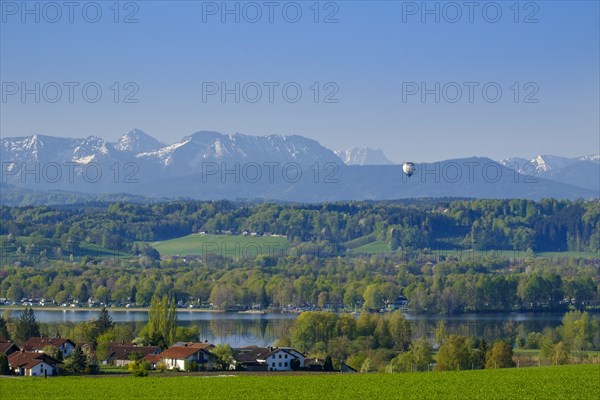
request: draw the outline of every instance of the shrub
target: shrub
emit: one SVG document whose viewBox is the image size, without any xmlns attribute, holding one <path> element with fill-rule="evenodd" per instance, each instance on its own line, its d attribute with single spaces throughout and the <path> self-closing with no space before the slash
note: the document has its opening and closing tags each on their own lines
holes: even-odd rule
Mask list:
<svg viewBox="0 0 600 400">
<path fill-rule="evenodd" d="M 488 352 L 486 356 L 486 369 L 501 368 L 510 368 L 515 367 L 515 363 L 512 358 L 513 354 L 512 347 L 508 343 L 499 341 L 500 342 L 496 342 Z"/>
</svg>

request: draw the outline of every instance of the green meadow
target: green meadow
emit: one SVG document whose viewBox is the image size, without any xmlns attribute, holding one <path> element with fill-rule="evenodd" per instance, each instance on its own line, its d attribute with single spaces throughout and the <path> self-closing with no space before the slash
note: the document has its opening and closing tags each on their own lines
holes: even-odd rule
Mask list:
<svg viewBox="0 0 600 400">
<path fill-rule="evenodd" d="M 283 237 L 239 235 L 231 235 L 194 234 L 182 237 L 165 241 L 149 243 L 164 256 L 200 256 L 221 255 L 236 259 L 245 259 L 254 258 L 260 255 L 286 255 L 289 245 L 287 238 Z"/>
<path fill-rule="evenodd" d="M 491 399 L 597 399 L 600 392 L 600 365 L 570 365 L 563 366 L 451 372 L 380 374 L 317 374 L 283 375 L 272 373 L 258 376 L 246 375 L 227 376 L 227 371 L 223 375 L 201 376 L 178 376 L 137 378 L 133 377 L 81 377 L 35 378 L 0 378 L 0 392 L 5 399 L 95 399 L 153 399 L 157 398 L 180 399 L 204 398 L 209 399 L 362 399 Z"/>
</svg>

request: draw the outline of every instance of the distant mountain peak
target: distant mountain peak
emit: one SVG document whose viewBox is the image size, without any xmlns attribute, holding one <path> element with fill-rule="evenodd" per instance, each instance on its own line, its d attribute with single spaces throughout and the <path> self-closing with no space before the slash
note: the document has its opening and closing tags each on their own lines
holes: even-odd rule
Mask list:
<svg viewBox="0 0 600 400">
<path fill-rule="evenodd" d="M 367 147 L 354 147 L 349 149 L 335 151 L 336 155 L 342 159 L 346 165 L 391 165 L 395 164 L 386 157 L 381 149 L 374 149 Z"/>
<path fill-rule="evenodd" d="M 551 179 L 560 182 L 579 186 L 597 191 L 600 187 L 600 154 L 592 154 L 587 156 L 575 157 L 564 157 L 552 155 L 538 155 L 530 159 L 515 157 L 504 159 L 498 162 L 507 167 L 531 178 L 542 178 Z"/>
<path fill-rule="evenodd" d="M 115 149 L 119 151 L 127 151 L 135 153 L 148 152 L 165 146 L 165 145 L 143 131 L 139 129 L 135 128 L 120 137 L 115 145 Z"/>
</svg>

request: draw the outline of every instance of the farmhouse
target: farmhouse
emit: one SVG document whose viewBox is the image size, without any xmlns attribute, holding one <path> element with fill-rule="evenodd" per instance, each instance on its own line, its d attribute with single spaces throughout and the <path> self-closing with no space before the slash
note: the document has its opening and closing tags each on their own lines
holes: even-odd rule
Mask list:
<svg viewBox="0 0 600 400">
<path fill-rule="evenodd" d="M 186 370 L 190 363 L 194 362 L 202 369 L 209 370 L 213 369 L 215 357 L 208 349 L 211 345 L 207 343 L 187 343 L 183 345 L 173 346 L 160 353 L 161 359 L 168 369 Z"/>
<path fill-rule="evenodd" d="M 13 353 L 16 352 L 20 351 L 20 348 L 15 344 L 9 341 L 1 340 L 0 341 L 0 354 L 4 354 L 4 355 L 8 356 Z"/>
<path fill-rule="evenodd" d="M 27 376 L 58 376 L 58 367 L 59 361 L 45 354 L 38 352 L 26 352 L 22 350 L 8 355 L 8 362 L 11 369 L 16 375 Z"/>
<path fill-rule="evenodd" d="M 138 354 L 140 359 L 148 355 L 156 355 L 160 353 L 161 349 L 157 346 L 138 346 L 127 344 L 116 343 L 110 345 L 107 359 L 102 362 L 105 364 L 111 363 L 117 366 L 125 366 L 132 362 L 132 355 Z"/>
<path fill-rule="evenodd" d="M 68 339 L 56 338 L 32 337 L 23 344 L 23 350 L 31 352 L 43 352 L 43 349 L 48 346 L 55 347 L 59 349 L 65 357 L 69 356 L 76 347 L 75 343 Z"/>
<path fill-rule="evenodd" d="M 247 347 L 234 350 L 234 360 L 230 367 L 231 369 L 252 371 L 287 371 L 303 369 L 305 357 L 303 354 L 292 348 L 277 348 L 271 347 L 265 348 Z"/>
</svg>

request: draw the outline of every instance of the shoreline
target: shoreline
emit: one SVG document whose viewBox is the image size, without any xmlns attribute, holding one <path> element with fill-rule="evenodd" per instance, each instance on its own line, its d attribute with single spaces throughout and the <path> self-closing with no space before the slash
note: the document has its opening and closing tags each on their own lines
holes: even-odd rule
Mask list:
<svg viewBox="0 0 600 400">
<path fill-rule="evenodd" d="M 561 311 L 537 311 L 525 310 L 503 311 L 486 311 L 451 314 L 446 315 L 442 314 L 416 313 L 404 310 L 399 310 L 405 315 L 413 317 L 443 317 L 451 319 L 461 319 L 460 316 L 474 316 L 522 314 L 529 314 L 533 315 L 540 314 L 550 314 L 563 315 L 572 309 Z M 72 307 L 50 306 L 46 307 L 36 306 L 5 306 L 3 304 L 0 308 L 0 314 L 5 310 L 16 311 L 23 310 L 28 307 L 36 311 L 67 311 L 80 312 L 101 311 L 102 307 Z M 258 313 L 239 311 L 232 311 L 212 309 L 194 308 L 177 308 L 175 312 L 206 313 L 223 313 L 253 315 L 278 314 L 293 314 L 298 315 L 305 311 L 290 311 L 284 312 L 275 310 Z M 112 312 L 148 312 L 149 308 L 139 307 L 106 307 L 107 311 Z M 587 309 L 586 311 L 591 315 L 600 317 L 600 309 Z M 354 314 L 353 312 L 336 311 L 339 314 L 347 313 Z M 360 314 L 366 311 L 360 311 L 356 314 Z"/>
<path fill-rule="evenodd" d="M 67 307 L 53 306 L 47 307 L 33 306 L 29 307 L 19 306 L 0 306 L 0 313 L 4 310 L 23 310 L 26 308 L 30 308 L 35 311 L 69 311 L 80 312 L 101 311 L 103 307 Z M 148 312 L 149 308 L 137 307 L 132 307 L 128 308 L 122 307 L 106 307 L 107 311 L 112 312 Z M 205 309 L 194 308 L 192 309 L 183 309 L 177 308 L 176 312 L 190 312 L 213 313 L 224 313 L 227 312 L 223 310 Z"/>
</svg>

